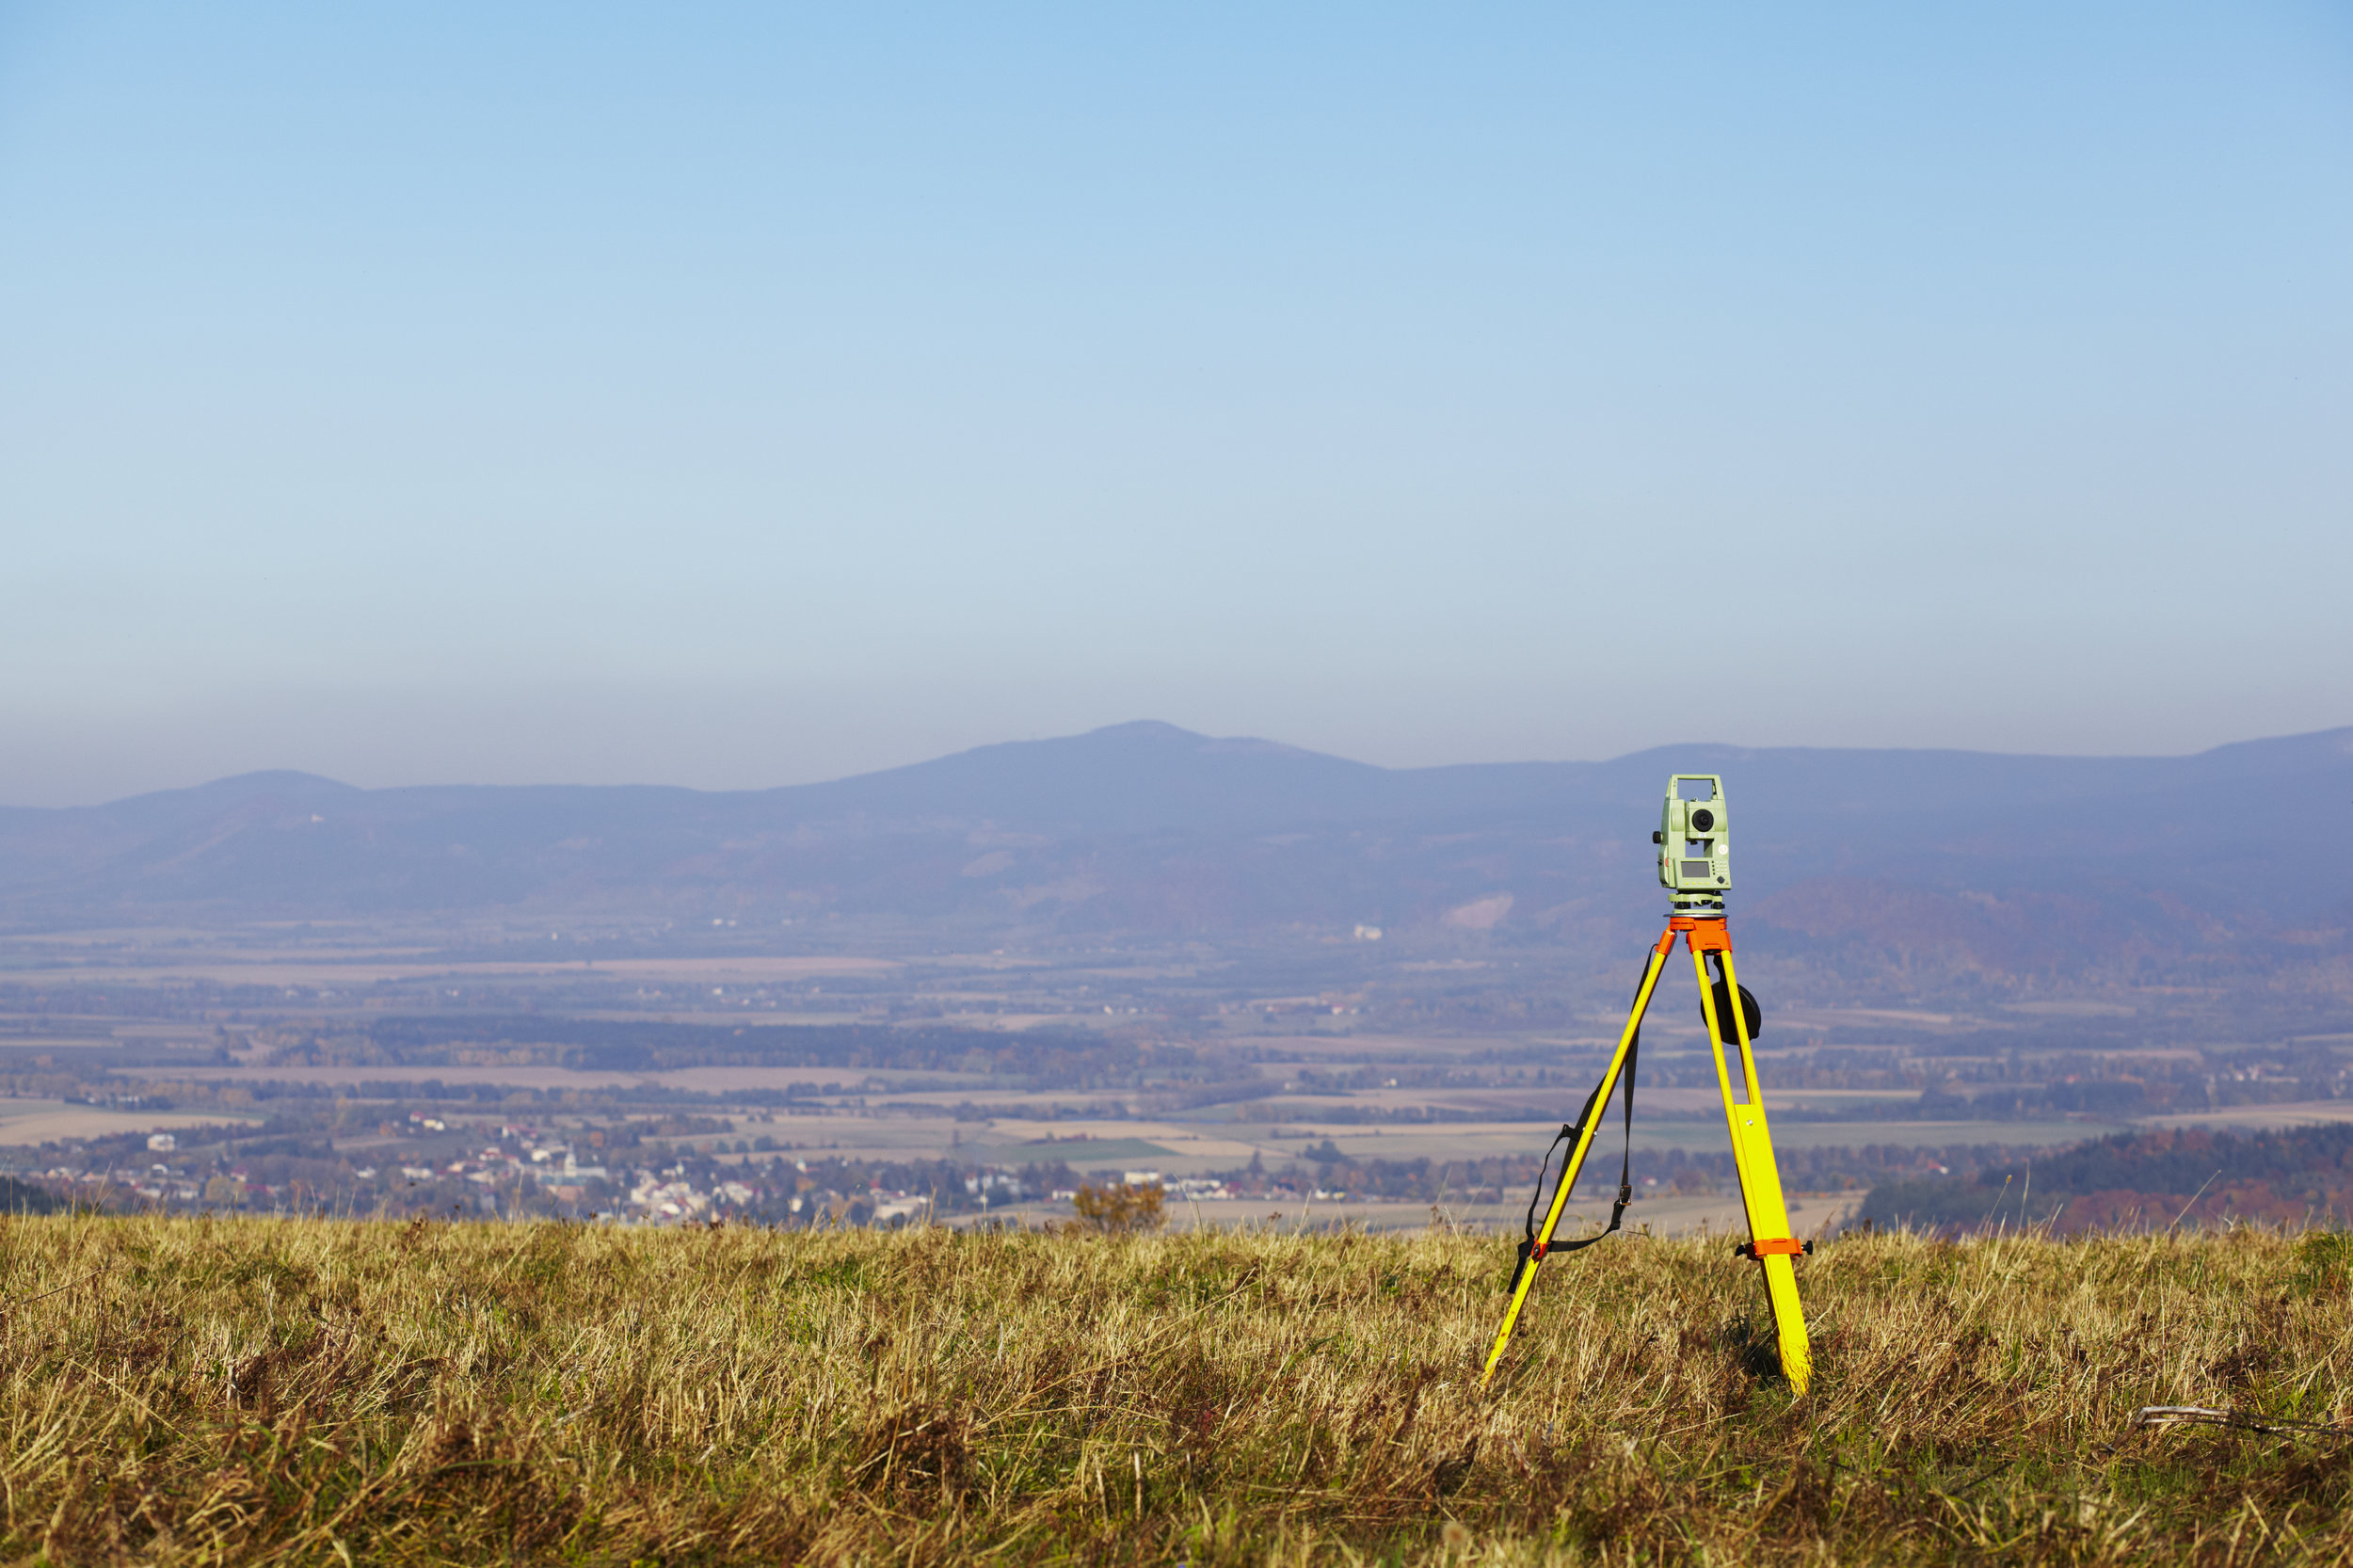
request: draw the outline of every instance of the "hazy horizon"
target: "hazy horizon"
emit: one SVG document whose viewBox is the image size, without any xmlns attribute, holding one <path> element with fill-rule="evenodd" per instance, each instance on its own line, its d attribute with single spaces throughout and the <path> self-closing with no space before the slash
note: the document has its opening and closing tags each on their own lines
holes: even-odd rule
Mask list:
<svg viewBox="0 0 2353 1568">
<path fill-rule="evenodd" d="M 365 790 L 420 787 L 639 787 L 678 788 L 703 792 L 751 792 L 797 785 L 838 782 L 1000 745 L 1079 738 L 1122 728 L 1166 727 L 1211 742 L 1268 744 L 1385 769 L 1406 769 L 1522 763 L 1605 763 L 1654 750 L 1715 748 L 1733 743 L 1689 738 L 1598 757 L 1513 757 L 1446 760 L 1425 763 L 1389 764 L 1294 744 L 1277 736 L 1209 733 L 1154 719 L 1137 719 L 1069 734 L 1014 736 L 848 773 L 743 785 L 700 786 L 656 778 L 582 779 L 552 777 L 524 777 L 510 779 L 420 778 L 384 782 L 340 776 L 302 768 L 249 768 L 94 801 L 38 802 L 0 799 L 0 808 L 62 808 L 109 805 L 141 795 L 269 774 L 294 774 Z M 1742 751 L 1882 749 L 1929 753 L 1944 752 L 2030 758 L 2075 757 L 2117 760 L 2185 758 L 2233 745 L 2289 740 L 2353 726 L 2326 726 L 2277 735 L 2240 737 L 2186 753 L 2091 753 L 2005 752 L 1952 747 L 1838 748 L 1741 746 Z"/>
<path fill-rule="evenodd" d="M 0 584 L 0 801 L 88 803 L 276 766 L 366 783 L 556 780 L 746 788 L 841 777 L 1013 737 L 1076 733 L 1150 712 L 1201 733 L 1256 735 L 1386 765 L 1617 755 L 1676 741 L 2158 756 L 2346 722 L 2353 492 L 2353 15 L 2322 4 L 1643 12 L 1524 7 L 1472 17 L 1375 8 L 794 12 L 427 5 L 393 11 L 136 5 L 0 8 L 0 503 L 11 552 Z"/>
</svg>

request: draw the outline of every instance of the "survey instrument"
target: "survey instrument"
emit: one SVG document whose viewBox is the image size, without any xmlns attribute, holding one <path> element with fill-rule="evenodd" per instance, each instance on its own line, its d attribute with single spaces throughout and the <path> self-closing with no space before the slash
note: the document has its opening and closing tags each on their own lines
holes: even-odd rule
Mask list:
<svg viewBox="0 0 2353 1568">
<path fill-rule="evenodd" d="M 1809 1343 L 1796 1282 L 1795 1260 L 1813 1250 L 1791 1234 L 1753 1050 L 1763 1025 L 1761 1007 L 1737 978 L 1725 908 L 1731 881 L 1728 811 L 1721 776 L 1677 774 L 1669 779 L 1659 829 L 1653 834 L 1659 882 L 1669 892 L 1670 912 L 1664 932 L 1650 952 L 1624 1029 L 1606 1070 L 1574 1123 L 1564 1123 L 1542 1163 L 1530 1202 L 1505 1315 L 1481 1378 L 1482 1387 L 1495 1377 L 1545 1256 L 1582 1250 L 1619 1230 L 1632 1195 L 1630 1150 L 1634 1091 L 1641 1023 L 1679 938 L 1691 955 L 1709 1049 L 1719 1081 L 1750 1236 L 1734 1253 L 1758 1266 L 1776 1324 L 1780 1367 L 1794 1391 L 1803 1393 L 1811 1378 Z M 1609 1224 L 1594 1235 L 1562 1242 L 1554 1237 L 1609 1104 L 1623 1080 L 1626 1146 Z M 1567 1147 L 1540 1225 L 1536 1217 L 1554 1151 Z"/>
</svg>

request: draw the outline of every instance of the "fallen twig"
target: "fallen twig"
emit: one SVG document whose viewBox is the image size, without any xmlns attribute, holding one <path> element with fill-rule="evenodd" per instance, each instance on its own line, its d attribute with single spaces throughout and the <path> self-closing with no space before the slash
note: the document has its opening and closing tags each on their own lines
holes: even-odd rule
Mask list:
<svg viewBox="0 0 2353 1568">
<path fill-rule="evenodd" d="M 2135 1428 L 2181 1424 L 2200 1424 L 2266 1432 L 2296 1431 L 2353 1436 L 2353 1428 L 2342 1423 L 2299 1421 L 2286 1418 L 2258 1416 L 2233 1411 L 2207 1407 L 2153 1405 L 2137 1408 L 2127 1426 Z"/>
<path fill-rule="evenodd" d="M 0 1302 L 0 1314 L 39 1302 L 95 1280 L 113 1271 L 116 1265 L 108 1264 L 89 1273 L 33 1296 Z"/>
</svg>

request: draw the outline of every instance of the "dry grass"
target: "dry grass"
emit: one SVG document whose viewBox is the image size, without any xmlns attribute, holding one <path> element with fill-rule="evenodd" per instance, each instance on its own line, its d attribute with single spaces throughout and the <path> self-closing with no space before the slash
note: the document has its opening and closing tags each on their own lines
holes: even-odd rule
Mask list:
<svg viewBox="0 0 2353 1568">
<path fill-rule="evenodd" d="M 1495 1238 L 1230 1235 L 1137 1238 L 673 1232 L 297 1221 L 56 1218 L 0 1224 L 6 1436 L 3 1556 L 75 1562 L 927 1561 L 1788 1560 L 2341 1561 L 2353 1555 L 2347 1442 L 2214 1431 L 2127 1432 L 2137 1405 L 2201 1402 L 2324 1420 L 2353 1412 L 2345 1246 L 2269 1235 L 1944 1243 L 1896 1234 L 1836 1242 L 1800 1266 L 1817 1330 L 1816 1391 L 1794 1402 L 1773 1376 L 1760 1288 L 1721 1241 L 1626 1240 L 1547 1267 L 1498 1390 L 1474 1390 L 1512 1252 Z"/>
</svg>

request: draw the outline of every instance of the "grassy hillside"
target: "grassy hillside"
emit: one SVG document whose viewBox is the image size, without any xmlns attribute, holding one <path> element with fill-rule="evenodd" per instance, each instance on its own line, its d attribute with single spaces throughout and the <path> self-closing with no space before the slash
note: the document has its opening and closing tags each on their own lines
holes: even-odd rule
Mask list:
<svg viewBox="0 0 2353 1568">
<path fill-rule="evenodd" d="M 1776 1382 L 1756 1280 L 1721 1240 L 1625 1240 L 1548 1266 L 1497 1391 L 1474 1390 L 1511 1255 L 1496 1238 L 1235 1235 L 1156 1239 L 678 1231 L 56 1216 L 0 1220 L 0 1352 L 8 1440 L 0 1463 L 0 1555 L 66 1561 L 925 1561 L 1783 1560 L 2341 1560 L 2353 1550 L 2353 1446 L 2334 1438 L 2127 1426 L 2137 1405 L 2191 1402 L 2313 1419 L 2353 1418 L 2353 1251 L 2336 1235 L 1943 1242 L 1886 1233 L 1827 1244 L 1800 1270 L 1817 1323 L 1817 1383 L 1799 1400 Z"/>
</svg>

